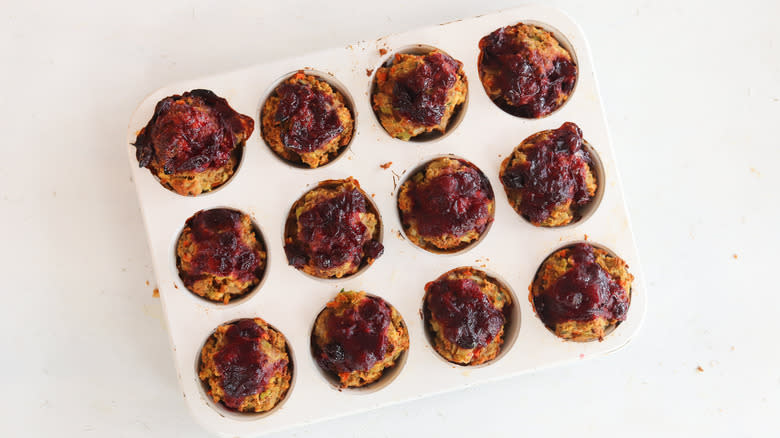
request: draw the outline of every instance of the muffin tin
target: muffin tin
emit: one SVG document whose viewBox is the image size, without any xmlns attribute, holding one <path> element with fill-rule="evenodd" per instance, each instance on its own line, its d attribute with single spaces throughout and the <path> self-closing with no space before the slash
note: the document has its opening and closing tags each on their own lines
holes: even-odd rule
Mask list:
<svg viewBox="0 0 780 438">
<path fill-rule="evenodd" d="M 229 73 L 173 84 L 154 92 L 144 100 L 132 116 L 127 135 L 128 155 L 147 231 L 157 281 L 183 395 L 196 420 L 212 432 L 225 436 L 255 436 L 499 379 L 554 365 L 607 354 L 625 345 L 637 332 L 645 315 L 646 300 L 645 289 L 587 43 L 579 27 L 564 14 L 550 8 L 529 6 L 384 37 L 352 45 L 267 63 Z M 159 99 L 196 88 L 208 88 L 226 99 L 236 111 L 254 117 L 255 127 L 234 177 L 217 190 L 195 197 L 183 197 L 161 186 L 146 168 L 139 168 L 132 143 L 138 131 L 148 122 Z M 525 137 L 542 130 L 556 128 L 568 120 L 578 124 L 603 165 L 603 194 L 599 205 L 590 216 L 566 228 L 536 228 L 515 213 L 509 204 L 498 177 L 500 163 Z M 625 260 L 635 277 L 627 319 L 601 342 L 579 343 L 562 341 L 549 332 L 533 311 L 526 294 L 539 266 L 546 257 L 559 248 L 584 239 L 609 249 Z M 310 277 L 288 265 L 283 248 L 284 223 L 292 203 L 322 180 L 355 177 L 382 215 L 384 254 L 358 275 L 328 280 Z M 309 352 L 311 327 L 322 307 L 342 288 L 375 294 L 394 304 L 406 322 L 411 342 L 404 363 L 390 381 L 370 391 L 339 390 L 323 376 Z M 466 251 L 453 254 L 430 254 L 405 239 L 397 213 L 396 192 L 404 175 L 433 158 L 451 153 L 472 162 L 486 174 L 495 190 L 495 220 L 486 236 Z M 514 338 L 497 359 L 483 366 L 465 367 L 447 363 L 430 347 L 420 313 L 425 284 L 449 270 L 471 265 L 501 279 L 516 295 Z M 552 32 L 578 60 L 579 76 L 573 95 L 563 107 L 542 119 L 524 119 L 505 113 L 486 96 L 477 74 L 478 41 L 493 30 L 522 21 L 540 26 Z M 389 137 L 372 114 L 370 95 L 374 71 L 398 51 L 418 45 L 437 47 L 462 62 L 470 85 L 461 122 L 446 135 L 428 142 L 405 142 Z M 287 398 L 276 408 L 265 414 L 238 414 L 212 402 L 206 394 L 196 372 L 201 347 L 217 326 L 235 319 L 261 317 L 287 337 L 295 372 Z M 356 122 L 354 139 L 338 160 L 318 169 L 305 169 L 280 161 L 261 139 L 258 120 L 263 101 L 279 81 L 298 69 L 313 70 L 335 82 L 353 104 Z M 265 277 L 260 287 L 241 300 L 226 305 L 209 302 L 189 293 L 177 276 L 175 244 L 186 220 L 197 211 L 217 207 L 233 208 L 249 214 L 263 235 L 268 255 Z"/>
</svg>

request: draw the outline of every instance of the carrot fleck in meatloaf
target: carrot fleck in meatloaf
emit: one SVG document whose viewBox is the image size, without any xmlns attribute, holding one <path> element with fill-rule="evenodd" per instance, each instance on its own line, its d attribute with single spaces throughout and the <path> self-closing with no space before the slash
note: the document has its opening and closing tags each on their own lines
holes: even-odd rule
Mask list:
<svg viewBox="0 0 780 438">
<path fill-rule="evenodd" d="M 342 94 L 325 81 L 299 71 L 278 86 L 264 104 L 261 116 L 263 138 L 275 153 L 282 158 L 293 163 L 302 163 L 312 168 L 326 164 L 338 155 L 351 140 L 353 134 L 354 118 Z"/>
<path fill-rule="evenodd" d="M 455 111 L 465 102 L 467 93 L 467 83 L 461 62 L 454 59 L 438 50 L 434 50 L 425 55 L 405 54 L 396 54 L 393 59 L 391 65 L 379 68 L 375 76 L 375 88 L 372 99 L 374 109 L 383 127 L 391 136 L 404 140 L 408 140 L 419 135 L 436 131 L 444 133 Z"/>
<path fill-rule="evenodd" d="M 408 332 L 400 314 L 391 306 L 380 298 L 367 295 L 363 292 L 340 292 L 318 316 L 312 334 L 312 350 L 316 361 L 322 369 L 337 376 L 342 387 L 361 387 L 377 381 L 386 371 L 395 365 L 401 354 L 409 348 Z"/>
<path fill-rule="evenodd" d="M 628 271 L 628 266 L 623 260 L 587 243 L 581 243 L 557 251 L 546 259 L 541 266 L 530 288 L 530 299 L 535 311 L 545 325 L 558 336 L 566 340 L 583 341 L 602 340 L 608 330 L 616 326 L 625 319 L 630 304 L 631 286 L 634 278 Z"/>
<path fill-rule="evenodd" d="M 517 212 L 536 226 L 553 227 L 565 225 L 580 219 L 582 210 L 591 203 L 598 187 L 598 182 L 595 176 L 593 162 L 589 152 L 584 146 L 581 129 L 574 123 L 567 122 L 557 129 L 539 132 L 525 139 L 501 165 L 500 177 L 510 203 Z"/>
<path fill-rule="evenodd" d="M 157 104 L 153 116 L 146 126 L 140 131 L 134 144 L 140 167 L 146 167 L 157 177 L 162 185 L 182 195 L 195 196 L 221 186 L 233 175 L 240 161 L 245 141 L 252 133 L 255 124 L 252 118 L 238 113 L 231 108 L 225 99 L 208 90 L 197 89 L 183 94 L 166 97 Z"/>
<path fill-rule="evenodd" d="M 431 161 L 420 171 L 413 175 L 401 186 L 398 197 L 398 205 L 404 229 L 409 240 L 423 248 L 444 251 L 456 251 L 479 239 L 493 220 L 495 204 L 493 192 L 489 182 L 482 172 L 469 162 L 455 158 L 443 157 Z"/>
<path fill-rule="evenodd" d="M 490 98 L 503 110 L 516 116 L 528 118 L 537 118 L 542 117 L 558 109 L 571 95 L 577 78 L 577 68 L 570 53 L 562 47 L 552 34 L 537 26 L 518 23 L 518 24 L 501 28 L 482 38 L 479 43 L 480 53 L 478 63 L 478 68 L 483 87 Z"/>
<path fill-rule="evenodd" d="M 292 366 L 284 336 L 260 318 L 241 320 L 219 326 L 202 348 L 199 365 L 199 376 L 211 398 L 231 410 L 246 413 L 259 413 L 271 410 L 286 396 L 291 384 Z"/>
<path fill-rule="evenodd" d="M 355 179 L 349 178 L 342 180 L 330 180 L 324 181 L 307 193 L 293 205 L 285 227 L 285 251 L 289 264 L 310 275 L 322 278 L 339 278 L 353 274 L 362 266 L 373 263 L 383 252 L 384 248 L 379 239 L 381 228 L 378 215 Z"/>
<path fill-rule="evenodd" d="M 511 295 L 505 287 L 482 271 L 466 267 L 455 269 L 426 284 L 423 314 L 427 329 L 432 336 L 434 349 L 448 361 L 464 365 L 478 365 L 494 359 L 501 350 L 512 303 Z"/>
<path fill-rule="evenodd" d="M 177 266 L 180 277 L 188 290 L 211 301 L 227 303 L 231 300 L 244 295 L 258 284 L 264 273 L 266 256 L 261 237 L 259 239 L 250 217 L 235 210 L 221 208 L 198 212 L 187 220 L 177 244 Z"/>
</svg>

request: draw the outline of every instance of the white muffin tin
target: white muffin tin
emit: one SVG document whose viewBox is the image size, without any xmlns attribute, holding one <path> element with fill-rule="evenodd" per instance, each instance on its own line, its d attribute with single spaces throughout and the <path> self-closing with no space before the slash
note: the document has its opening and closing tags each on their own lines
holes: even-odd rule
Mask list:
<svg viewBox="0 0 780 438">
<path fill-rule="evenodd" d="M 224 436 L 254 436 L 462 388 L 551 366 L 607 354 L 627 344 L 639 329 L 645 314 L 646 293 L 587 43 L 579 27 L 563 13 L 549 8 L 529 6 L 384 37 L 375 40 L 277 61 L 201 79 L 176 83 L 156 91 L 145 99 L 132 116 L 127 135 L 128 155 L 147 231 L 152 258 L 183 395 L 196 420 L 211 431 Z M 240 166 L 230 181 L 218 190 L 195 197 L 183 197 L 161 186 L 147 169 L 138 167 L 133 145 L 138 131 L 148 123 L 157 102 L 167 96 L 198 88 L 210 89 L 227 100 L 236 111 L 254 117 L 256 128 L 247 142 Z M 571 226 L 554 229 L 534 227 L 511 209 L 498 176 L 500 163 L 523 139 L 538 131 L 556 128 L 568 120 L 577 123 L 603 164 L 603 198 L 592 216 Z M 635 278 L 628 318 L 601 342 L 579 343 L 558 340 L 536 317 L 528 299 L 528 288 L 541 262 L 557 248 L 585 239 L 613 251 L 627 262 Z M 383 224 L 384 255 L 361 273 L 338 281 L 312 278 L 288 265 L 283 248 L 283 226 L 292 203 L 321 180 L 355 177 L 378 208 Z M 495 193 L 495 221 L 479 244 L 454 255 L 432 254 L 405 240 L 396 207 L 397 186 L 407 173 L 429 159 L 450 153 L 471 161 L 487 175 Z M 365 390 L 337 390 L 321 373 L 310 354 L 310 332 L 317 313 L 342 289 L 365 291 L 388 300 L 402 315 L 409 329 L 410 346 L 405 359 L 387 379 Z M 395 52 L 419 45 L 437 47 L 462 62 L 469 85 L 469 95 L 461 122 L 446 136 L 431 142 L 405 142 L 391 138 L 378 123 L 369 102 L 373 72 Z M 496 29 L 523 21 L 549 29 L 574 55 L 580 69 L 577 84 L 567 104 L 543 119 L 525 119 L 509 115 L 496 106 L 485 93 L 477 72 L 478 40 Z M 502 356 L 485 366 L 465 367 L 447 363 L 429 346 L 420 313 L 425 284 L 453 268 L 471 265 L 503 280 L 516 298 L 514 329 L 510 329 Z M 293 383 L 283 404 L 266 414 L 248 415 L 231 412 L 209 400 L 195 371 L 202 345 L 218 325 L 238 319 L 259 316 L 286 335 L 294 364 Z M 305 169 L 284 163 L 268 148 L 260 136 L 259 110 L 276 83 L 301 68 L 319 71 L 352 96 L 356 118 L 356 134 L 348 149 L 337 160 L 319 169 Z M 262 232 L 268 251 L 267 271 L 262 286 L 245 299 L 226 305 L 208 302 L 188 292 L 177 275 L 174 246 L 185 221 L 197 211 L 216 207 L 230 207 L 250 214 Z M 388 170 L 379 166 L 392 161 Z"/>
</svg>

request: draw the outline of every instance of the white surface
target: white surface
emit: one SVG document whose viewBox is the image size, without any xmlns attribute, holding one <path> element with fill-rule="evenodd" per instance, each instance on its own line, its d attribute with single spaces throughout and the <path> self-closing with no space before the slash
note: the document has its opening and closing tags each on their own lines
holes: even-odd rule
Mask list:
<svg viewBox="0 0 780 438">
<path fill-rule="evenodd" d="M 780 288 L 775 280 L 780 209 L 780 151 L 775 127 L 780 117 L 780 32 L 776 25 L 780 7 L 776 2 L 614 2 L 553 2 L 580 23 L 589 40 L 649 290 L 649 313 L 641 333 L 627 348 L 609 357 L 536 373 L 292 431 L 297 436 L 413 436 L 443 431 L 457 435 L 484 433 L 498 436 L 620 433 L 725 436 L 773 435 L 780 426 L 780 350 L 777 341 Z M 151 296 L 151 262 L 126 160 L 125 135 L 127 116 L 147 93 L 169 83 L 306 52 L 514 6 L 508 2 L 434 2 L 412 9 L 399 2 L 390 11 L 385 4 L 329 2 L 326 10 L 304 12 L 315 4 L 193 4 L 140 1 L 97 6 L 76 2 L 4 5 L 0 20 L 3 90 L 0 97 L 4 133 L 0 166 L 1 241 L 5 299 L 2 311 L 2 370 L 6 382 L 0 408 L 1 436 L 209 436 L 191 420 L 180 395 L 157 300 Z"/>
<path fill-rule="evenodd" d="M 448 391 L 568 362 L 599 357 L 627 345 L 639 328 L 646 311 L 646 290 L 624 206 L 622 192 L 597 91 L 587 44 L 574 22 L 554 9 L 529 6 L 416 30 L 358 44 L 293 57 L 214 76 L 170 84 L 148 96 L 133 114 L 127 134 L 127 152 L 149 238 L 152 259 L 184 396 L 195 418 L 208 429 L 228 437 L 266 433 Z M 316 170 L 294 168 L 278 160 L 256 133 L 247 140 L 241 166 L 231 180 L 216 192 L 198 197 L 182 197 L 162 187 L 146 168 L 139 168 L 135 148 L 130 144 L 152 116 L 157 102 L 167 96 L 195 88 L 207 88 L 226 98 L 237 112 L 255 115 L 280 77 L 305 66 L 331 73 L 353 97 L 356 122 L 354 139 L 342 159 Z M 558 229 L 535 228 L 516 214 L 507 201 L 498 176 L 500 163 L 521 140 L 539 131 L 558 127 L 566 120 L 576 121 L 603 164 L 603 198 L 593 215 L 571 226 Z M 602 342 L 583 343 L 563 342 L 552 335 L 533 314 L 526 292 L 542 259 L 560 247 L 586 238 L 619 253 L 635 275 L 628 318 Z M 324 281 L 306 276 L 287 265 L 282 246 L 282 232 L 291 204 L 319 181 L 354 176 L 378 208 L 383 223 L 385 254 L 363 272 L 343 279 Z M 366 291 L 384 297 L 400 311 L 409 330 L 410 348 L 393 372 L 398 378 L 378 391 L 337 390 L 323 379 L 308 350 L 313 320 L 325 305 L 341 289 Z M 436 142 L 404 143 L 389 137 L 373 116 L 368 97 L 371 83 L 366 71 L 374 71 L 394 52 L 420 43 L 440 48 L 461 61 L 472 86 L 464 119 L 450 134 Z M 495 221 L 478 245 L 455 255 L 426 253 L 399 236 L 402 228 L 397 213 L 397 174 L 404 178 L 432 157 L 449 153 L 468 159 L 484 172 L 496 192 Z M 540 22 L 555 30 L 577 56 L 579 72 L 576 89 L 564 106 L 548 117 L 538 120 L 519 119 L 503 112 L 483 92 L 477 74 L 478 40 L 496 29 L 522 20 Z M 251 418 L 218 408 L 206 397 L 194 366 L 205 339 L 223 322 L 259 316 L 285 334 L 294 354 L 294 381 L 283 406 L 261 418 Z M 420 308 L 425 284 L 458 266 L 475 266 L 500 277 L 514 292 L 514 320 L 505 336 L 504 354 L 489 366 L 462 368 L 443 361 L 425 340 Z M 197 210 L 228 206 L 251 214 L 263 232 L 269 256 L 266 278 L 258 293 L 229 306 L 211 304 L 187 292 L 175 269 L 174 246 L 185 220 Z M 391 161 L 390 169 L 381 170 L 380 164 Z"/>
</svg>

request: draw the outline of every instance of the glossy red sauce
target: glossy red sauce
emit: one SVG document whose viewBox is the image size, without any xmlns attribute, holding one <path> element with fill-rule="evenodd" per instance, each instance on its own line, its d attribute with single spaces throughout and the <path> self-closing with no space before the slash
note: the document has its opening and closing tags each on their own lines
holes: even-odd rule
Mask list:
<svg viewBox="0 0 780 438">
<path fill-rule="evenodd" d="M 226 332 L 226 344 L 215 354 L 214 359 L 217 370 L 221 376 L 221 385 L 225 393 L 223 401 L 226 406 L 233 409 L 238 409 L 245 397 L 264 392 L 271 378 L 288 365 L 288 360 L 283 359 L 275 361 L 271 360 L 267 354 L 262 351 L 261 340 L 268 338 L 267 333 L 252 320 L 248 319 L 235 322 Z"/>
<path fill-rule="evenodd" d="M 381 300 L 373 297 L 365 297 L 356 308 L 349 308 L 339 315 L 331 314 L 326 323 L 327 338 L 331 341 L 326 345 L 322 346 L 316 351 L 318 364 L 325 369 L 338 373 L 358 371 L 367 371 L 377 363 L 383 360 L 386 354 L 392 350 L 387 334 L 388 327 L 391 322 L 391 311 L 388 305 Z"/>
<path fill-rule="evenodd" d="M 440 123 L 446 109 L 447 94 L 457 81 L 460 63 L 445 54 L 438 52 L 423 56 L 423 62 L 409 73 L 396 79 L 394 87 L 392 100 L 394 109 L 402 116 L 416 123 L 427 126 L 434 126 Z"/>
<path fill-rule="evenodd" d="M 582 207 L 592 200 L 587 187 L 586 179 L 591 159 L 588 151 L 584 148 L 581 130 L 574 123 L 566 122 L 546 139 L 536 142 L 533 148 L 523 150 L 527 157 L 526 163 L 507 168 L 502 177 L 502 181 L 506 188 L 520 190 L 522 196 L 520 207 L 523 215 L 533 223 L 540 223 L 547 219 L 557 206 L 572 200 L 572 207 Z"/>
<path fill-rule="evenodd" d="M 414 219 L 417 225 L 418 233 L 423 236 L 441 236 L 447 234 L 459 237 L 473 230 L 481 234 L 492 220 L 488 207 L 494 196 L 488 180 L 481 172 L 471 167 L 463 167 L 457 171 L 437 176 L 427 183 L 420 186 L 413 184 L 409 193 L 412 200 L 412 207 L 409 213 L 402 212 L 405 224 Z M 465 162 L 461 161 L 465 165 L 469 165 Z"/>
<path fill-rule="evenodd" d="M 560 277 L 552 286 L 534 299 L 534 305 L 537 312 L 544 323 L 553 329 L 556 324 L 568 321 L 589 321 L 601 316 L 611 321 L 624 321 L 629 304 L 628 294 L 595 260 L 594 248 L 590 244 L 581 243 L 570 248 L 570 256 L 574 261 L 574 266 Z"/>
<path fill-rule="evenodd" d="M 479 64 L 481 76 L 488 70 L 494 77 L 493 87 L 501 90 L 501 96 L 506 102 L 496 102 L 506 111 L 521 117 L 537 118 L 548 114 L 559 107 L 558 98 L 571 93 L 576 82 L 577 68 L 573 62 L 565 58 L 548 59 L 509 32 L 507 27 L 498 29 L 480 40 L 479 46 L 481 50 Z"/>
<path fill-rule="evenodd" d="M 296 83 L 284 83 L 277 88 L 279 103 L 275 116 L 275 120 L 282 123 L 281 139 L 287 149 L 300 153 L 311 152 L 323 147 L 342 132 L 344 128 L 333 105 L 333 98 L 321 91 L 314 89 L 310 84 Z"/>
<path fill-rule="evenodd" d="M 484 347 L 490 343 L 499 333 L 505 322 L 505 318 L 502 312 L 494 307 L 487 296 L 480 289 L 478 283 L 471 279 L 439 279 L 426 285 L 426 299 L 427 309 L 432 317 L 441 324 L 443 336 L 449 341 L 461 348 L 468 349 Z"/>
<path fill-rule="evenodd" d="M 217 96 L 209 90 L 193 90 L 182 95 L 176 95 L 165 98 L 157 104 L 153 117 L 135 141 L 136 153 L 140 167 L 147 167 L 155 157 L 161 165 L 165 174 L 185 172 L 201 172 L 209 168 L 219 168 L 228 162 L 236 146 L 236 135 L 246 138 L 252 133 L 254 123 L 251 118 L 238 114 L 228 105 L 226 100 Z"/>
<path fill-rule="evenodd" d="M 243 225 L 241 220 L 242 213 L 228 209 L 213 209 L 199 212 L 186 221 L 191 230 L 192 240 L 195 245 L 196 251 L 193 256 L 191 264 L 193 268 L 190 272 L 181 272 L 183 281 L 189 286 L 195 281 L 201 278 L 206 274 L 228 277 L 241 281 L 250 281 L 261 276 L 260 256 L 255 249 L 249 247 L 241 238 Z"/>
<path fill-rule="evenodd" d="M 372 239 L 367 234 L 367 228 L 360 220 L 360 214 L 367 212 L 365 196 L 355 189 L 321 201 L 304 211 L 298 218 L 298 233 L 296 241 L 285 245 L 285 249 L 289 263 L 299 269 L 310 261 L 318 268 L 325 269 L 340 266 L 351 261 L 356 265 L 360 265 L 363 256 L 378 258 L 384 251 L 381 243 Z"/>
</svg>

